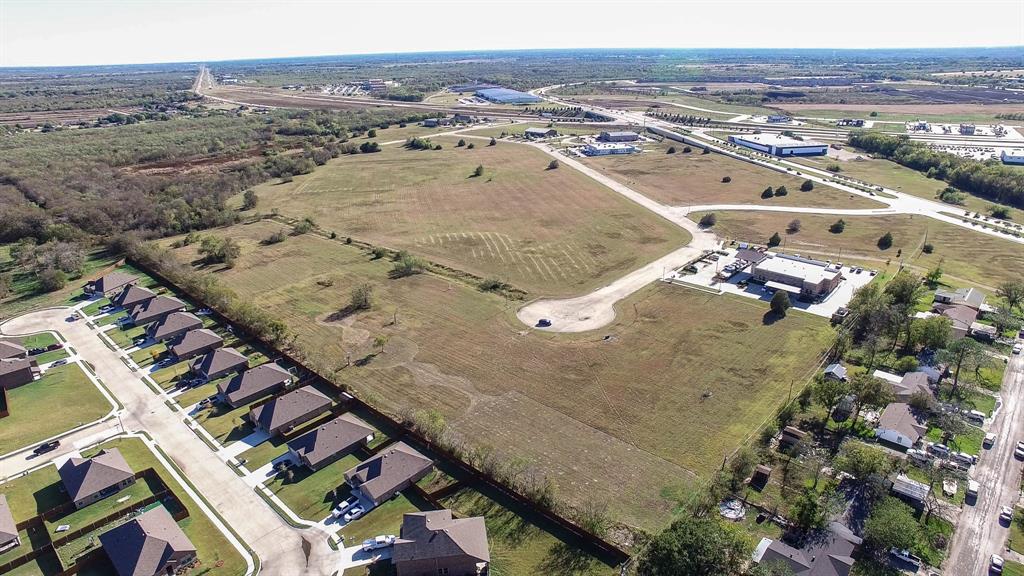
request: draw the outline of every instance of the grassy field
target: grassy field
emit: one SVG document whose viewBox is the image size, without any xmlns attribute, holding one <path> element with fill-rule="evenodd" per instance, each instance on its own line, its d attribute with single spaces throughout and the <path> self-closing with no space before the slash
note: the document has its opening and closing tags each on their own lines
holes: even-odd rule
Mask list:
<svg viewBox="0 0 1024 576">
<path fill-rule="evenodd" d="M 661 96 L 616 93 L 612 94 L 574 95 L 569 98 L 615 109 L 628 109 L 645 110 L 651 107 L 659 107 L 663 113 L 689 115 L 701 117 L 709 117 L 715 120 L 728 120 L 738 115 L 765 115 L 778 113 L 777 111 L 761 107 L 725 103 L 697 97 L 683 93 L 675 93 Z M 712 111 L 708 112 L 696 109 Z"/>
<path fill-rule="evenodd" d="M 467 134 L 481 136 L 488 136 L 498 138 L 503 134 L 521 136 L 527 128 L 548 128 L 550 123 L 546 122 L 505 124 L 468 131 Z M 552 127 L 556 129 L 560 136 L 572 136 L 597 134 L 608 128 L 593 124 L 586 124 L 554 123 Z M 476 141 L 475 146 L 481 146 L 487 143 Z"/>
<path fill-rule="evenodd" d="M 233 409 L 223 404 L 215 403 L 199 411 L 195 416 L 196 422 L 203 426 L 209 433 L 221 443 L 226 445 L 245 437 L 254 430 L 252 426 L 244 417 L 248 414 L 249 408 L 248 404 Z"/>
<path fill-rule="evenodd" d="M 943 282 L 955 285 L 975 285 L 989 292 L 1000 282 L 1019 278 L 1024 265 L 1024 252 L 1019 245 L 953 225 L 914 215 L 896 215 L 843 218 L 846 223 L 845 232 L 833 235 L 828 228 L 840 217 L 803 214 L 736 212 L 717 212 L 716 234 L 730 239 L 763 243 L 776 231 L 784 238 L 780 249 L 839 260 L 855 259 L 871 263 L 873 268 L 883 269 L 887 260 L 895 267 L 901 261 L 896 252 L 901 248 L 903 262 L 925 272 L 942 262 Z M 894 241 L 891 248 L 883 251 L 878 248 L 877 240 L 888 231 L 892 233 Z M 802 230 L 795 234 L 785 234 L 786 226 L 795 216 L 802 222 Z M 933 254 L 923 254 L 922 248 L 926 241 L 934 246 Z M 694 213 L 691 217 L 698 220 L 702 214 Z"/>
<path fill-rule="evenodd" d="M 672 205 L 717 204 L 736 204 L 743 203 L 788 206 L 851 208 L 881 208 L 885 205 L 869 199 L 846 193 L 818 183 L 811 192 L 801 192 L 799 188 L 805 179 L 713 153 L 701 154 L 699 150 L 686 154 L 682 153 L 683 145 L 675 144 L 677 154 L 666 154 L 669 145 L 662 144 L 640 155 L 598 157 L 585 159 L 584 163 L 661 203 Z M 788 192 L 786 196 L 761 199 L 761 193 L 768 186 L 774 188 L 785 186 Z M 726 175 L 732 179 L 728 184 L 721 181 Z"/>
<path fill-rule="evenodd" d="M 20 387 L 8 390 L 9 416 L 0 420 L 0 455 L 27 446 L 102 417 L 112 409 L 112 405 L 88 379 L 82 369 L 75 363 L 48 370 L 40 379 Z"/>
<path fill-rule="evenodd" d="M 86 278 L 96 277 L 112 268 L 117 259 L 100 249 L 88 253 L 84 265 L 83 275 L 69 280 L 65 287 L 53 292 L 39 292 L 39 287 L 34 275 L 28 268 L 19 265 L 10 258 L 10 245 L 0 245 L 0 272 L 8 277 L 10 284 L 10 296 L 0 299 L 0 317 L 13 317 L 30 310 L 48 306 L 63 305 L 72 305 L 81 295 L 81 287 Z"/>
<path fill-rule="evenodd" d="M 394 146 L 377 153 L 342 157 L 290 183 L 257 186 L 261 211 L 279 210 L 282 215 L 314 218 L 322 228 L 346 236 L 410 252 L 485 277 L 495 277 L 535 294 L 572 295 L 600 286 L 682 245 L 690 240 L 687 233 L 569 168 L 546 170 L 551 158 L 530 146 L 504 143 L 491 147 L 478 142 L 476 149 L 454 148 L 458 138 L 437 139 L 444 151 L 413 151 Z M 470 176 L 478 165 L 484 166 L 484 176 L 474 178 Z"/>
<path fill-rule="evenodd" d="M 860 118 L 868 120 L 909 122 L 920 119 L 932 122 L 970 122 L 993 123 L 1003 122 L 995 118 L 998 113 L 1019 112 L 1020 107 L 1011 104 L 997 105 L 967 104 L 829 104 L 781 103 L 780 107 L 797 116 L 806 117 L 845 118 Z M 877 112 L 877 116 L 871 117 L 870 112 Z"/>
<path fill-rule="evenodd" d="M 715 297 L 677 287 L 653 285 L 621 304 L 617 323 L 596 333 L 567 336 L 529 332 L 513 317 L 514 308 L 498 296 L 427 274 L 390 280 L 390 261 L 376 259 L 358 248 L 311 235 L 293 237 L 269 247 L 257 244 L 279 225 L 266 221 L 222 230 L 238 240 L 243 250 L 234 268 L 215 274 L 243 297 L 256 297 L 296 333 L 296 347 L 326 367 L 337 366 L 335 378 L 352 386 L 356 393 L 390 411 L 436 408 L 466 439 L 495 447 L 554 479 L 566 500 L 607 502 L 618 519 L 652 528 L 663 526 L 674 508 L 674 494 L 697 475 L 706 476 L 785 399 L 790 384 L 810 374 L 831 332 L 823 319 L 798 313 L 776 323 L 764 323 L 765 304 L 741 298 Z M 374 309 L 353 315 L 338 312 L 347 306 L 350 289 L 365 282 L 373 287 Z M 383 355 L 372 343 L 377 334 L 389 336 Z M 187 247 L 177 251 L 181 260 L 191 260 Z"/>
<path fill-rule="evenodd" d="M 794 161 L 823 170 L 830 164 L 839 164 L 842 170 L 840 174 L 927 199 L 936 200 L 936 193 L 947 185 L 942 181 L 928 178 L 921 172 L 902 166 L 892 161 L 881 159 L 869 159 L 864 152 L 862 161 L 853 161 L 837 162 L 833 157 L 801 158 Z M 950 205 L 949 209 L 954 212 L 960 210 L 968 209 L 974 212 L 987 213 L 987 209 L 995 203 L 974 196 L 966 195 L 964 207 Z"/>
</svg>

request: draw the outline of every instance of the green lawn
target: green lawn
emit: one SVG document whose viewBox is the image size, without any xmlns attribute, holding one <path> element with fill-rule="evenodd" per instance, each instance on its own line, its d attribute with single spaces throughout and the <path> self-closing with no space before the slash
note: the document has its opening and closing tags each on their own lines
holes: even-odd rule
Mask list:
<svg viewBox="0 0 1024 576">
<path fill-rule="evenodd" d="M 60 340 L 53 334 L 49 332 L 42 332 L 19 338 L 23 346 L 30 349 L 45 347 L 55 344 L 59 344 Z"/>
<path fill-rule="evenodd" d="M 55 465 L 47 465 L 26 475 L 15 478 L 0 485 L 0 492 L 6 496 L 15 524 L 29 519 L 66 501 L 66 497 L 62 492 L 58 471 Z"/>
<path fill-rule="evenodd" d="M 250 411 L 248 404 L 234 409 L 219 403 L 201 410 L 194 418 L 201 425 L 215 438 L 224 445 L 229 444 L 244 437 L 253 431 L 252 425 L 242 418 Z"/>
<path fill-rule="evenodd" d="M 126 310 L 122 310 L 117 312 L 103 316 L 99 318 L 94 321 L 97 326 L 105 326 L 113 323 L 122 317 L 126 317 L 130 314 Z"/>
<path fill-rule="evenodd" d="M 57 526 L 63 524 L 69 524 L 73 530 L 89 524 L 119 510 L 141 501 L 153 495 L 155 487 L 151 486 L 144 480 L 140 480 L 119 492 L 83 508 L 73 511 L 60 517 L 54 518 L 46 521 L 47 527 L 52 533 Z M 121 501 L 126 496 L 127 500 Z"/>
<path fill-rule="evenodd" d="M 956 436 L 947 444 L 952 450 L 963 452 L 973 455 L 979 454 L 985 433 L 982 429 L 970 426 L 967 434 Z M 942 430 L 938 428 L 931 428 L 926 436 L 926 440 L 939 444 L 942 440 Z"/>
<path fill-rule="evenodd" d="M 109 298 L 101 298 L 87 306 L 83 307 L 80 311 L 87 316 L 94 316 L 100 313 L 100 308 L 104 306 L 109 305 L 111 302 Z"/>
<path fill-rule="evenodd" d="M 181 407 L 186 407 L 194 404 L 205 398 L 217 393 L 217 381 L 192 388 L 176 397 L 175 399 Z"/>
<path fill-rule="evenodd" d="M 200 560 L 205 567 L 215 567 L 219 561 L 223 561 L 223 565 L 212 570 L 212 574 L 237 575 L 244 574 L 246 570 L 246 562 L 231 545 L 224 536 L 202 512 L 194 501 L 187 495 L 182 487 L 165 469 L 146 445 L 140 440 L 132 438 L 114 440 L 103 444 L 100 448 L 118 448 L 129 464 L 136 470 L 154 468 L 168 487 L 175 493 L 190 513 L 190 517 L 178 524 L 196 547 Z"/>
<path fill-rule="evenodd" d="M 89 380 L 77 363 L 49 369 L 40 380 L 7 391 L 10 416 L 0 420 L 0 455 L 30 445 L 86 423 L 100 419 L 112 409 L 111 404 Z"/>
<path fill-rule="evenodd" d="M 430 503 L 414 494 L 410 489 L 373 509 L 361 518 L 345 526 L 341 531 L 339 535 L 344 538 L 344 546 L 351 546 L 378 535 L 398 535 L 404 514 L 408 513 L 433 510 L 434 508 Z"/>
<path fill-rule="evenodd" d="M 240 454 L 239 459 L 244 459 L 246 468 L 253 471 L 269 463 L 278 457 L 288 452 L 288 448 L 287 443 L 282 440 L 277 436 L 256 446 Z"/>
<path fill-rule="evenodd" d="M 132 326 L 127 328 L 115 328 L 106 332 L 106 334 L 119 348 L 126 349 L 132 347 L 134 339 L 145 334 L 146 331 L 145 326 Z"/>
<path fill-rule="evenodd" d="M 132 360 L 141 367 L 149 366 L 167 350 L 167 346 L 163 343 L 157 343 L 138 350 L 129 355 Z"/>
<path fill-rule="evenodd" d="M 348 489 L 344 482 L 343 473 L 358 464 L 361 460 L 353 453 L 313 473 L 304 466 L 293 467 L 294 475 L 290 481 L 286 475 L 279 475 L 265 485 L 273 492 L 299 517 L 313 521 L 323 520 L 332 508 L 336 500 L 331 498 L 330 491 L 342 486 L 337 495 L 337 502 L 347 497 Z"/>
<path fill-rule="evenodd" d="M 69 356 L 67 350 L 62 348 L 43 353 L 34 357 L 34 358 L 39 365 L 43 365 Z"/>
<path fill-rule="evenodd" d="M 185 360 L 162 368 L 150 374 L 151 378 L 164 389 L 169 389 L 174 387 L 180 377 L 190 372 L 191 360 Z"/>
<path fill-rule="evenodd" d="M 1010 561 L 1006 561 L 1004 565 L 1003 576 L 1024 576 L 1024 564 L 1019 563 Z"/>
</svg>

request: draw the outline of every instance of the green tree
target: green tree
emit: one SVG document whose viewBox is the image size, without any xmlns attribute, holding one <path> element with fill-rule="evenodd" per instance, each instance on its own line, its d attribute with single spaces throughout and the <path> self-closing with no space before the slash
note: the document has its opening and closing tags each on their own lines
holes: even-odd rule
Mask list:
<svg viewBox="0 0 1024 576">
<path fill-rule="evenodd" d="M 353 310 L 369 310 L 372 306 L 373 286 L 367 283 L 363 283 L 353 288 L 350 295 L 350 308 Z"/>
<path fill-rule="evenodd" d="M 475 169 L 472 175 L 474 177 L 479 177 L 483 175 L 484 173 L 484 168 L 482 165 L 478 165 Z"/>
<path fill-rule="evenodd" d="M 558 169 L 560 165 L 558 159 L 554 159 L 549 162 L 547 169 L 549 170 Z"/>
<path fill-rule="evenodd" d="M 816 378 L 811 388 L 813 397 L 815 401 L 827 410 L 826 423 L 832 417 L 835 410 L 839 404 L 850 392 L 850 385 L 845 381 L 823 377 L 819 374 Z"/>
<path fill-rule="evenodd" d="M 771 198 L 774 196 L 774 192 L 773 188 L 770 186 L 764 190 L 762 191 L 761 196 L 762 199 L 766 199 Z"/>
<path fill-rule="evenodd" d="M 846 224 L 843 219 L 839 219 L 834 223 L 830 226 L 829 231 L 834 234 L 838 234 L 842 233 L 845 229 Z"/>
<path fill-rule="evenodd" d="M 877 240 L 877 246 L 882 250 L 886 250 L 892 247 L 893 241 L 893 237 L 891 232 L 887 232 Z"/>
<path fill-rule="evenodd" d="M 747 571 L 747 576 L 795 576 L 795 574 L 790 566 L 781 560 L 772 560 L 759 563 Z"/>
<path fill-rule="evenodd" d="M 730 183 L 731 181 L 731 177 L 729 176 L 724 176 L 721 180 L 722 183 Z"/>
<path fill-rule="evenodd" d="M 891 548 L 906 549 L 913 548 L 918 538 L 920 526 L 914 516 L 913 509 L 894 497 L 887 497 L 873 507 L 864 527 L 864 536 L 865 542 L 870 548 L 884 553 Z"/>
<path fill-rule="evenodd" d="M 802 222 L 798 219 L 794 219 L 788 224 L 786 229 L 787 233 L 792 234 L 798 233 L 802 228 Z"/>
<path fill-rule="evenodd" d="M 0 275 L 0 300 L 8 297 L 12 293 L 11 286 L 9 278 L 5 275 Z"/>
<path fill-rule="evenodd" d="M 669 154 L 674 154 L 676 153 L 676 149 L 674 146 L 670 146 L 667 150 L 666 153 Z"/>
<path fill-rule="evenodd" d="M 934 268 L 933 268 L 926 273 L 925 279 L 930 286 L 937 286 L 943 274 L 942 261 L 938 262 Z"/>
<path fill-rule="evenodd" d="M 996 307 L 995 311 L 991 313 L 990 318 L 993 323 L 1001 333 L 1008 331 L 1013 331 L 1015 332 L 1021 328 L 1021 322 L 1012 312 L 1008 305 L 1000 305 Z"/>
<path fill-rule="evenodd" d="M 374 339 L 374 346 L 378 348 L 381 354 L 383 354 L 385 350 L 385 347 L 390 338 L 386 335 L 377 335 Z"/>
<path fill-rule="evenodd" d="M 369 138 L 375 138 L 377 137 L 377 133 L 376 129 L 369 129 L 366 135 Z"/>
<path fill-rule="evenodd" d="M 770 301 L 770 308 L 773 313 L 779 316 L 784 317 L 791 305 L 788 293 L 782 290 L 777 290 Z"/>
<path fill-rule="evenodd" d="M 729 462 L 730 478 L 730 487 L 734 492 L 739 490 L 742 486 L 746 478 L 750 475 L 757 463 L 758 459 L 756 453 L 748 447 L 742 447 L 736 453 Z"/>
<path fill-rule="evenodd" d="M 1000 298 L 1004 299 L 1011 310 L 1020 308 L 1024 302 L 1024 281 L 1016 280 L 1018 281 L 1008 281 L 1000 283 L 997 288 L 996 293 Z"/>
<path fill-rule="evenodd" d="M 788 191 L 786 187 L 784 186 L 779 186 L 775 191 L 775 196 L 784 196 L 788 195 Z"/>
<path fill-rule="evenodd" d="M 826 519 L 826 509 L 820 502 L 816 491 L 809 488 L 805 488 L 797 499 L 791 504 L 789 518 L 798 529 L 806 532 L 824 527 Z"/>
<path fill-rule="evenodd" d="M 803 182 L 800 187 L 800 190 L 805 192 L 814 190 L 814 183 L 810 180 L 808 179 Z"/>
<path fill-rule="evenodd" d="M 854 412 L 850 421 L 850 430 L 854 426 L 863 408 L 877 408 L 889 404 L 894 398 L 891 386 L 886 382 L 867 373 L 861 373 L 853 376 L 850 381 L 851 391 L 855 398 Z"/>
<path fill-rule="evenodd" d="M 496 144 L 497 143 L 495 138 L 493 137 L 492 137 L 489 142 L 488 146 L 495 146 Z"/>
<path fill-rule="evenodd" d="M 66 273 L 59 269 L 55 268 L 47 268 L 37 273 L 37 279 L 41 290 L 45 292 L 52 292 L 61 289 L 66 285 L 67 279 Z"/>
<path fill-rule="evenodd" d="M 703 228 L 708 228 L 712 227 L 716 224 L 717 220 L 715 213 L 707 213 L 702 216 L 699 221 L 699 225 Z"/>
<path fill-rule="evenodd" d="M 240 254 L 240 245 L 233 238 L 223 238 L 211 235 L 202 237 L 198 253 L 204 256 L 204 262 L 209 263 L 222 263 L 231 268 Z"/>
<path fill-rule="evenodd" d="M 246 190 L 243 196 L 242 210 L 251 210 L 256 208 L 258 203 L 258 195 L 251 189 Z"/>
<path fill-rule="evenodd" d="M 884 450 L 858 441 L 851 440 L 844 443 L 833 463 L 835 468 L 854 477 L 858 483 L 863 484 L 871 481 L 873 477 L 883 477 L 892 469 L 892 461 Z"/>
<path fill-rule="evenodd" d="M 961 384 L 960 379 L 963 369 L 977 372 L 988 363 L 988 357 L 983 346 L 973 339 L 965 337 L 953 340 L 937 354 L 937 360 L 953 367 L 953 380 L 950 390 L 950 398 L 957 397 Z"/>
<path fill-rule="evenodd" d="M 776 231 L 769 239 L 767 243 L 768 247 L 772 247 L 779 246 L 782 241 L 781 237 Z"/>
<path fill-rule="evenodd" d="M 405 251 L 400 251 L 397 256 L 391 272 L 394 277 L 403 277 L 408 276 L 422 272 L 425 267 L 424 262 L 418 258 Z"/>
<path fill-rule="evenodd" d="M 725 524 L 717 518 L 712 516 L 698 518 L 687 515 L 673 522 L 669 527 L 653 538 L 638 562 L 638 573 L 647 576 L 718 576 L 737 573 L 747 561 L 751 548 L 749 541 L 735 526 Z"/>
<path fill-rule="evenodd" d="M 464 139 L 460 139 L 457 144 L 456 147 L 462 147 L 466 146 L 466 143 Z"/>
</svg>

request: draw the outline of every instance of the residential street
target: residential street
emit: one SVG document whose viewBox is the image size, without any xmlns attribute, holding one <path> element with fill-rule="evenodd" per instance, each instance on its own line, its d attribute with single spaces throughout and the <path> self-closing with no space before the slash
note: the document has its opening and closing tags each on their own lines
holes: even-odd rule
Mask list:
<svg viewBox="0 0 1024 576">
<path fill-rule="evenodd" d="M 989 559 L 994 552 L 1006 556 L 1004 552 L 1008 529 L 1005 523 L 1001 524 L 998 518 L 1000 506 L 1015 506 L 1019 499 L 1022 462 L 1013 456 L 1017 440 L 1024 440 L 1024 401 L 1021 396 L 1024 391 L 1024 355 L 1011 355 L 1000 394 L 1004 402 L 989 431 L 997 434 L 997 441 L 991 450 L 983 450 L 972 476 L 982 485 L 975 505 L 965 504 L 943 572 L 948 575 L 967 576 L 988 574 Z"/>
<path fill-rule="evenodd" d="M 276 575 L 310 574 L 327 576 L 335 571 L 337 559 L 327 544 L 327 533 L 314 529 L 297 529 L 289 525 L 213 452 L 182 420 L 183 413 L 173 411 L 123 362 L 118 354 L 105 346 L 96 331 L 90 329 L 84 321 L 65 323 L 69 308 L 53 308 L 39 311 L 9 320 L 0 326 L 0 330 L 6 335 L 26 334 L 46 330 L 58 329 L 79 354 L 94 366 L 97 375 L 125 407 L 119 416 L 127 432 L 147 432 L 169 456 L 210 503 L 262 560 L 261 573 Z M 55 454 L 48 454 L 43 458 L 50 461 Z M 42 460 L 30 463 L 37 466 Z"/>
</svg>

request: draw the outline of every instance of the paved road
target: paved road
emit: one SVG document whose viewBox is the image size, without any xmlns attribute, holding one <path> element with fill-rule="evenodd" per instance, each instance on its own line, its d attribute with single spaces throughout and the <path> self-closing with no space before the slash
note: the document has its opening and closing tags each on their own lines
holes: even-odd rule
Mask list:
<svg viewBox="0 0 1024 576">
<path fill-rule="evenodd" d="M 0 326 L 3 334 L 27 334 L 60 327 L 61 333 L 83 358 L 87 359 L 94 367 L 97 375 L 126 408 L 120 413 L 121 421 L 128 431 L 147 431 L 181 469 L 196 487 L 261 559 L 263 573 L 273 575 L 289 575 L 310 574 L 327 576 L 334 572 L 337 559 L 326 543 L 326 534 L 318 530 L 296 529 L 287 524 L 262 499 L 189 429 L 181 419 L 181 413 L 175 413 L 134 373 L 122 362 L 118 354 L 105 346 L 95 331 L 89 329 L 85 322 L 65 323 L 69 308 L 58 308 L 39 311 L 9 320 Z"/>
<path fill-rule="evenodd" d="M 989 557 L 994 553 L 1003 553 L 1009 527 L 999 524 L 998 515 L 1001 506 L 1015 506 L 1019 500 L 1022 463 L 1013 455 L 1016 442 L 1024 438 L 1024 355 L 1014 355 L 1006 371 L 1001 392 L 1004 403 L 989 431 L 998 435 L 994 448 L 983 451 L 972 477 L 982 485 L 979 496 L 975 505 L 965 505 L 953 541 L 949 556 L 945 564 L 944 573 L 957 576 L 988 575 Z"/>
</svg>

